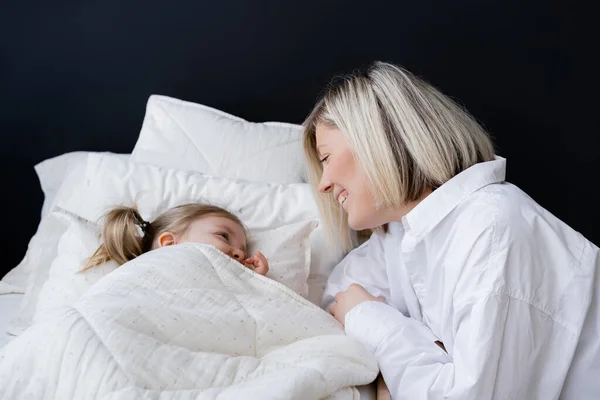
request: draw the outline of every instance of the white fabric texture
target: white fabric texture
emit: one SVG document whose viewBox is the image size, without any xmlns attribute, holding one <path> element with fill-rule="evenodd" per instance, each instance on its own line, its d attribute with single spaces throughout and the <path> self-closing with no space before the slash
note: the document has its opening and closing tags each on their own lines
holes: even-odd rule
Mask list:
<svg viewBox="0 0 600 400">
<path fill-rule="evenodd" d="M 48 270 L 51 261 L 56 255 L 58 242 L 67 227 L 59 220 L 47 216 L 41 220 L 36 232 L 29 242 L 27 250 L 23 260 L 3 277 L 0 283 L 0 295 L 11 293 L 26 293 L 28 287 L 33 286 L 32 275 L 40 266 L 43 269 Z"/>
<path fill-rule="evenodd" d="M 41 289 L 35 288 L 32 293 L 39 292 L 37 302 L 31 301 L 29 306 L 35 308 L 33 322 L 38 321 L 57 308 L 70 304 L 79 298 L 96 282 L 114 270 L 118 266 L 112 261 L 81 273 L 86 261 L 101 244 L 99 237 L 100 227 L 94 224 L 58 210 L 53 213 L 61 213 L 63 218 L 68 220 L 68 228 L 59 241 L 57 257 L 52 262 L 48 276 Z M 301 293 L 304 288 L 303 278 L 296 279 L 288 274 L 302 274 L 303 268 L 298 268 L 298 265 L 308 264 L 310 257 L 310 249 L 308 245 L 308 237 L 314 226 L 314 221 L 302 221 L 297 223 L 280 226 L 270 230 L 253 233 L 249 245 L 249 249 L 260 249 L 269 255 L 270 270 L 268 276 L 273 279 L 294 285 L 291 289 Z M 16 327 L 12 324 L 12 333 L 17 333 Z M 25 323 L 20 327 L 21 331 L 29 325 Z M 31 310 L 25 310 L 25 314 L 30 314 Z"/>
<path fill-rule="evenodd" d="M 58 254 L 58 244 L 62 236 L 68 228 L 71 221 L 67 215 L 60 213 L 51 213 L 43 219 L 36 233 L 30 242 L 28 251 L 24 260 L 18 268 L 19 273 L 24 273 L 27 280 L 26 287 L 22 292 L 24 295 L 20 303 L 18 310 L 9 324 L 6 331 L 12 335 L 17 335 L 30 325 L 34 316 L 39 295 L 44 284 L 48 279 L 51 264 Z"/>
<path fill-rule="evenodd" d="M 42 219 L 51 212 L 56 196 L 67 176 L 71 172 L 84 167 L 87 160 L 87 156 L 93 152 L 78 151 L 63 154 L 43 161 L 39 163 L 34 167 L 44 194 L 44 201 L 42 211 Z M 107 152 L 101 152 L 98 154 L 111 154 L 124 161 L 129 159 L 130 154 L 119 154 Z"/>
<path fill-rule="evenodd" d="M 152 251 L 123 266 L 99 282 L 85 295 L 71 306 L 62 309 L 31 328 L 0 350 L 0 399 L 26 398 L 92 398 L 115 399 L 146 398 L 175 399 L 318 399 L 330 396 L 337 399 L 352 399 L 359 395 L 353 386 L 371 382 L 378 373 L 376 361 L 363 346 L 344 334 L 343 329 L 330 315 L 280 284 L 253 272 L 210 246 L 183 244 Z"/>
<path fill-rule="evenodd" d="M 249 251 L 262 251 L 270 262 L 269 276 L 305 297 L 309 296 L 307 282 L 311 260 L 310 235 L 317 225 L 318 213 L 308 184 L 282 185 L 244 182 L 211 177 L 196 172 L 169 170 L 153 166 L 132 163 L 118 155 L 106 153 L 90 153 L 84 166 L 76 173 L 71 173 L 62 185 L 69 190 L 60 190 L 54 202 L 55 211 L 45 219 L 54 225 L 46 230 L 52 234 L 36 236 L 52 242 L 59 242 L 54 233 L 61 231 L 61 246 L 40 245 L 35 247 L 43 250 L 35 263 L 38 267 L 30 274 L 26 293 L 16 316 L 7 331 L 15 336 L 31 325 L 36 313 L 42 315 L 58 305 L 67 304 L 85 292 L 87 288 L 104 274 L 96 271 L 79 274 L 74 273 L 84 265 L 85 259 L 93 254 L 99 243 L 94 237 L 101 230 L 90 228 L 111 208 L 117 205 L 137 205 L 145 220 L 151 220 L 167 209 L 186 202 L 208 202 L 222 206 L 238 215 L 249 231 Z M 78 221 L 74 216 L 87 220 L 88 224 Z M 111 272 L 108 267 L 102 271 Z"/>
<path fill-rule="evenodd" d="M 114 270 L 118 266 L 113 262 L 108 262 L 81 273 L 86 261 L 96 250 L 100 244 L 100 227 L 94 224 L 57 210 L 53 214 L 60 214 L 63 219 L 67 221 L 68 227 L 60 239 L 57 249 L 57 257 L 52 261 L 46 281 L 40 282 L 41 288 L 34 290 L 39 293 L 36 301 L 30 301 L 30 307 L 34 308 L 33 322 L 40 320 L 56 309 L 71 303 L 80 297 L 96 282 Z M 28 326 L 30 321 L 26 321 L 21 327 L 21 331 Z M 17 333 L 16 326 L 12 325 L 13 333 Z M 30 314 L 31 310 L 26 310 L 26 314 Z"/>
<path fill-rule="evenodd" d="M 215 176 L 243 180 L 274 183 L 298 183 L 305 182 L 302 146 L 301 141 L 301 126 L 276 122 L 254 123 L 209 107 L 164 96 L 152 95 L 148 100 L 145 117 L 139 137 L 131 156 L 132 161 L 171 168 L 192 170 Z"/>
<path fill-rule="evenodd" d="M 14 315 L 18 308 L 23 296 L 22 294 L 4 294 L 0 296 L 0 348 L 6 344 L 13 339 L 13 336 L 9 335 L 5 332 L 7 327 Z"/>
<path fill-rule="evenodd" d="M 146 220 L 151 221 L 164 211 L 178 205 L 191 202 L 204 202 L 220 206 L 237 215 L 249 230 L 251 245 L 258 237 L 263 238 L 259 246 L 283 250 L 278 244 L 283 241 L 301 248 L 303 257 L 296 252 L 277 251 L 277 254 L 269 254 L 269 250 L 264 249 L 266 258 L 276 258 L 270 266 L 272 277 L 302 295 L 307 296 L 307 282 L 310 266 L 310 245 L 305 239 L 315 227 L 319 217 L 309 184 L 281 185 L 239 181 L 212 177 L 195 172 L 174 170 L 124 161 L 112 155 L 100 154 L 89 154 L 82 185 L 72 193 L 57 196 L 55 205 L 88 221 L 99 222 L 106 211 L 117 205 L 136 205 L 141 215 Z M 299 223 L 291 234 L 280 232 L 265 233 L 284 226 Z M 278 268 L 284 265 L 280 261 L 285 261 L 286 269 Z"/>
<path fill-rule="evenodd" d="M 44 195 L 44 200 L 41 215 L 41 221 L 35 234 L 30 241 L 26 254 L 21 262 L 0 280 L 0 294 L 13 293 L 25 293 L 31 275 L 42 263 L 47 270 L 55 254 L 58 241 L 64 232 L 63 225 L 56 225 L 55 221 L 45 221 L 53 207 L 56 196 L 60 189 L 64 192 L 71 192 L 73 187 L 63 187 L 64 182 L 75 182 L 77 179 L 67 179 L 68 174 L 82 174 L 89 152 L 71 152 L 45 160 L 34 166 Z M 114 155 L 124 160 L 129 158 L 129 154 Z"/>
<path fill-rule="evenodd" d="M 328 306 L 337 292 L 345 290 L 352 283 L 362 284 L 372 295 L 385 297 L 387 303 L 367 302 L 354 307 L 346 316 L 346 333 L 369 347 L 376 358 L 394 399 L 563 399 L 586 400 L 597 399 L 600 392 L 600 260 L 598 248 L 541 207 L 515 186 L 505 182 L 505 159 L 498 159 L 471 167 L 437 189 L 404 217 L 401 223 L 391 223 L 387 234 L 376 232 L 366 244 L 350 253 L 335 269 L 329 281 L 323 300 L 324 306 Z M 438 340 L 444 343 L 447 353 L 434 343 Z"/>
</svg>

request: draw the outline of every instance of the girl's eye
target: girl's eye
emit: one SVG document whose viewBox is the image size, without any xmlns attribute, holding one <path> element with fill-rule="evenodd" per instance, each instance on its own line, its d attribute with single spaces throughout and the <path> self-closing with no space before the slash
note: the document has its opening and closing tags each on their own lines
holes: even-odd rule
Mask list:
<svg viewBox="0 0 600 400">
<path fill-rule="evenodd" d="M 229 238 L 229 234 L 225 232 L 221 232 L 223 233 L 218 233 L 218 235 L 222 237 L 226 240 L 230 239 Z"/>
<path fill-rule="evenodd" d="M 324 157 L 319 161 L 322 163 L 326 162 L 329 158 L 330 156 L 328 155 Z"/>
</svg>

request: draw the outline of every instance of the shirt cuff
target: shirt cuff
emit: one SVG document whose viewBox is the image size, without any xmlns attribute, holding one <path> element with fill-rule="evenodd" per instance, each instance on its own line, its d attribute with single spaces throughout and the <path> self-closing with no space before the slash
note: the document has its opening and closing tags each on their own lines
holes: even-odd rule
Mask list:
<svg viewBox="0 0 600 400">
<path fill-rule="evenodd" d="M 357 340 L 367 347 L 373 354 L 383 339 L 384 339 L 393 331 L 404 325 L 403 320 L 407 318 L 397 310 L 389 305 L 378 301 L 368 301 L 357 305 L 348 312 L 345 317 L 345 330 L 347 335 Z"/>
</svg>

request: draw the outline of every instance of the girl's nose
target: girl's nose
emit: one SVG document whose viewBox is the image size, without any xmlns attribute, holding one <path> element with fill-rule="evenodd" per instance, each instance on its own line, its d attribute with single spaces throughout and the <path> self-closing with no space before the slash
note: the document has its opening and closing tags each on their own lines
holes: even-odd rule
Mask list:
<svg viewBox="0 0 600 400">
<path fill-rule="evenodd" d="M 231 253 L 231 257 L 240 262 L 245 259 L 245 255 L 244 252 L 239 249 L 233 249 Z"/>
</svg>

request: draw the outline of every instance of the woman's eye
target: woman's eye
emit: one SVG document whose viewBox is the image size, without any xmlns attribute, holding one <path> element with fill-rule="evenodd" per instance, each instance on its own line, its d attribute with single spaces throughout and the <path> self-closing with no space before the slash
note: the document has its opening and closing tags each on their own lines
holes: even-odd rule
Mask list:
<svg viewBox="0 0 600 400">
<path fill-rule="evenodd" d="M 329 158 L 330 156 L 328 155 L 324 157 L 319 161 L 322 163 L 326 162 Z"/>
</svg>

